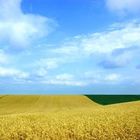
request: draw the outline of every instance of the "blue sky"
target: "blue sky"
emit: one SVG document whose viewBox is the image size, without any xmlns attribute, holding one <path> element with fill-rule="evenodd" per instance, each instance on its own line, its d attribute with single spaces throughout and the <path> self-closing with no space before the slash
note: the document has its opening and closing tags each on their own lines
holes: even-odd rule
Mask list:
<svg viewBox="0 0 140 140">
<path fill-rule="evenodd" d="M 140 94 L 140 38 L 140 1 L 138 0 L 88 0 L 9 0 L 0 0 L 0 93 L 12 93 L 23 93 L 27 94 L 38 93 L 42 94 L 46 93 L 65 94 L 69 93 L 74 94 Z"/>
</svg>

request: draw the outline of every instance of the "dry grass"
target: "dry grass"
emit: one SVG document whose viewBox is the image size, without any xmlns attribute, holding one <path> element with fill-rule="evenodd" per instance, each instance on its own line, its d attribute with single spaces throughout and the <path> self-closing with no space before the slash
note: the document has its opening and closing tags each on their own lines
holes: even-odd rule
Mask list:
<svg viewBox="0 0 140 140">
<path fill-rule="evenodd" d="M 42 96 L 36 103 L 34 102 L 35 108 L 32 105 L 26 108 L 26 113 L 20 112 L 21 107 L 24 110 L 23 108 L 27 107 L 26 105 L 22 107 L 23 102 L 30 102 L 21 100 L 20 107 L 17 107 L 17 111 L 10 106 L 8 110 L 13 109 L 14 113 L 7 110 L 4 111 L 9 115 L 0 115 L 0 140 L 140 140 L 140 101 L 129 103 L 120 104 L 116 105 L 102 106 L 90 101 L 87 97 L 83 96 L 56 96 L 44 97 Z M 4 97 L 5 101 L 4 100 L 2 105 L 6 107 L 6 101 L 8 97 Z M 27 100 L 31 100 L 29 97 L 29 95 Z M 1 109 L 3 114 L 4 110 Z M 2 107 L 1 99 L 0 103 Z M 46 102 L 47 98 L 49 100 Z"/>
</svg>

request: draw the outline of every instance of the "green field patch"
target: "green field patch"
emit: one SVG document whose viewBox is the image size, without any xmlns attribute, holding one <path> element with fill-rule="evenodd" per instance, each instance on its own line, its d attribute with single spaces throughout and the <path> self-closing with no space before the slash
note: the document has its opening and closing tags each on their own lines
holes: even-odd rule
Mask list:
<svg viewBox="0 0 140 140">
<path fill-rule="evenodd" d="M 86 95 L 86 96 L 95 102 L 96 102 L 100 104 L 105 105 L 119 103 L 127 102 L 136 101 L 140 100 L 140 95 Z"/>
</svg>

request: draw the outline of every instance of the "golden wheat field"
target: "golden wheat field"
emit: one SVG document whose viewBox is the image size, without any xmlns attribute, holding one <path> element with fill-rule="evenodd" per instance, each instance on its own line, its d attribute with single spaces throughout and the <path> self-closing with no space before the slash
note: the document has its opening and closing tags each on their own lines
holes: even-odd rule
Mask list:
<svg viewBox="0 0 140 140">
<path fill-rule="evenodd" d="M 96 103 L 91 100 L 85 96 L 80 95 L 78 96 L 75 95 L 71 96 L 61 96 L 29 95 L 4 95 L 0 97 L 0 140 L 140 140 L 140 101 L 136 101 L 128 103 L 124 103 L 112 105 L 103 106 Z"/>
</svg>

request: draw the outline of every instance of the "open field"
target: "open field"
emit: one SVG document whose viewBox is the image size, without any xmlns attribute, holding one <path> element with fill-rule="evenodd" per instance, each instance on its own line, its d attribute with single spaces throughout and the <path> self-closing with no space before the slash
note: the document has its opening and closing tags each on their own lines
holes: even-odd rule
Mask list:
<svg viewBox="0 0 140 140">
<path fill-rule="evenodd" d="M 79 96 L 75 95 L 71 96 L 67 95 L 69 96 L 50 96 L 40 95 L 42 96 L 36 95 L 4 95 L 0 97 L 0 114 L 10 114 L 25 113 L 42 112 L 55 111 L 66 110 L 81 109 L 81 107 L 84 108 L 89 108 L 95 106 L 100 106 L 100 105 L 87 98 L 86 96 Z"/>
<path fill-rule="evenodd" d="M 23 95 L 21 96 L 15 95 L 7 95 L 0 96 L 0 140 L 140 140 L 140 101 L 135 101 L 128 103 L 123 103 L 112 105 L 103 106 L 96 103 L 91 100 L 85 96 L 80 95 L 78 96 L 49 96 L 41 95 L 43 96 L 35 95 Z"/>
</svg>

